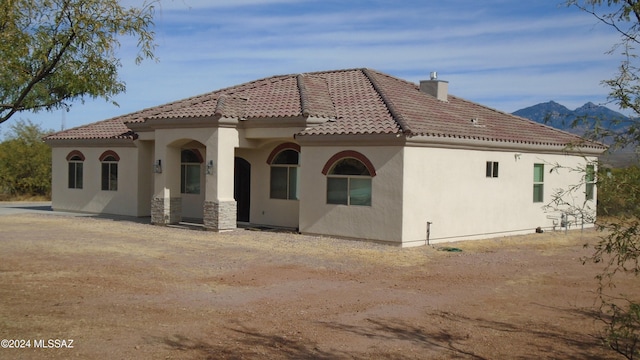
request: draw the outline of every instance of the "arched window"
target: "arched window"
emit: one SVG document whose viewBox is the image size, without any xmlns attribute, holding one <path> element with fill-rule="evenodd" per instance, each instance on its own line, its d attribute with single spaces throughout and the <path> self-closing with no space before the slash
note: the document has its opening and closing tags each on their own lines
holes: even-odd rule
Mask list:
<svg viewBox="0 0 640 360">
<path fill-rule="evenodd" d="M 68 164 L 68 188 L 73 189 L 83 189 L 83 162 L 85 159 L 84 155 L 80 151 L 74 150 L 68 154 L 67 158 Z"/>
<path fill-rule="evenodd" d="M 271 162 L 270 187 L 270 197 L 273 199 L 281 199 L 298 200 L 298 185 L 299 170 L 299 152 L 293 149 L 287 148 L 278 153 L 273 157 Z"/>
<path fill-rule="evenodd" d="M 200 190 L 201 168 L 202 158 L 198 150 L 194 149 L 193 150 L 187 149 L 181 151 L 181 193 L 186 194 L 200 194 Z"/>
<path fill-rule="evenodd" d="M 327 204 L 333 204 L 367 206 L 371 206 L 372 188 L 372 178 L 376 173 L 371 171 L 372 167 L 371 163 L 363 155 L 353 152 L 345 155 L 357 155 L 357 157 L 352 157 L 332 158 L 325 167 L 329 166 L 327 172 L 323 171 L 327 176 Z"/>
<path fill-rule="evenodd" d="M 118 162 L 120 158 L 115 152 L 111 151 L 106 151 L 100 156 L 101 166 L 101 189 L 108 191 L 117 191 L 118 177 Z"/>
</svg>

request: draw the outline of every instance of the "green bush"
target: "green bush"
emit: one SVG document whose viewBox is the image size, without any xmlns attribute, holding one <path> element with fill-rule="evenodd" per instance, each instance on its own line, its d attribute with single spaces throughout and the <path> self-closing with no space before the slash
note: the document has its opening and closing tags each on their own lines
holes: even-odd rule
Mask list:
<svg viewBox="0 0 640 360">
<path fill-rule="evenodd" d="M 9 133 L 5 134 L 5 140 L 0 143 L 0 193 L 10 197 L 31 196 L 42 196 L 49 197 L 51 190 L 51 149 L 41 139 L 50 132 L 41 129 L 39 125 L 35 125 L 28 121 L 17 121 L 10 129 Z"/>
<path fill-rule="evenodd" d="M 597 184 L 598 196 L 598 203 L 597 207 L 598 215 L 611 216 L 632 217 L 640 215 L 640 168 L 636 166 L 629 166 L 631 167 L 610 169 L 603 168 L 599 172 Z"/>
</svg>

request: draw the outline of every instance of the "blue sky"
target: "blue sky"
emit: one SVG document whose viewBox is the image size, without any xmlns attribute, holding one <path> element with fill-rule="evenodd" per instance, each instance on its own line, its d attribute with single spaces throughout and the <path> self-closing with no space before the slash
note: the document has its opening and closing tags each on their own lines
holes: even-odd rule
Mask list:
<svg viewBox="0 0 640 360">
<path fill-rule="evenodd" d="M 618 40 L 617 34 L 588 14 L 562 4 L 563 0 L 516 1 L 510 0 L 456 0 L 438 1 L 410 0 L 161 0 L 155 19 L 158 63 L 146 60 L 140 65 L 134 65 L 135 39 L 124 38 L 119 54 L 122 59 L 121 78 L 127 85 L 127 92 L 117 97 L 118 107 L 101 100 L 76 103 L 69 112 L 19 114 L 0 127 L 0 132 L 17 119 L 27 119 L 51 129 L 70 128 L 172 101 L 269 76 L 314 71 L 368 67 L 414 82 L 428 78 L 431 71 L 437 71 L 440 79 L 449 81 L 449 93 L 504 111 L 510 112 L 542 102 L 554 100 L 572 109 L 589 102 L 606 103 L 608 91 L 600 82 L 616 73 L 619 57 L 606 54 Z"/>
</svg>

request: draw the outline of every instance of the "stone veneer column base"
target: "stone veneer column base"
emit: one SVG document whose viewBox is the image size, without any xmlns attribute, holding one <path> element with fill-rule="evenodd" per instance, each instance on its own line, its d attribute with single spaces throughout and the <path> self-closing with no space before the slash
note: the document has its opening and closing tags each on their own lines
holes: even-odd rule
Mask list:
<svg viewBox="0 0 640 360">
<path fill-rule="evenodd" d="M 203 220 L 205 229 L 209 230 L 218 231 L 235 229 L 237 225 L 236 213 L 237 205 L 236 201 L 226 201 L 222 202 L 210 201 L 205 201 L 204 206 L 204 216 Z"/>
<path fill-rule="evenodd" d="M 182 220 L 181 216 L 182 210 L 182 199 L 173 197 L 168 199 L 162 198 L 157 197 L 152 199 L 151 208 L 151 223 L 157 225 L 162 225 L 177 224 Z M 164 201 L 168 200 L 168 204 Z"/>
</svg>

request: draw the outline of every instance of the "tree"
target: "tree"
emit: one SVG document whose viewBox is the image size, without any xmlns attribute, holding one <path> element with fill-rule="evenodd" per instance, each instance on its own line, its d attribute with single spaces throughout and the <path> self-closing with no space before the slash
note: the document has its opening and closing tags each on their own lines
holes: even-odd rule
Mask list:
<svg viewBox="0 0 640 360">
<path fill-rule="evenodd" d="M 604 204 L 598 209 L 609 214 L 608 220 L 598 222 L 598 227 L 604 234 L 594 246 L 594 254 L 583 261 L 605 265 L 598 277 L 599 317 L 604 323 L 602 338 L 612 349 L 628 359 L 640 358 L 640 296 L 634 288 L 631 294 L 614 294 L 616 282 L 620 277 L 629 276 L 637 277 L 640 273 L 640 208 L 636 200 L 640 197 L 640 177 L 636 166 L 607 173 L 600 172 L 597 182 L 599 192 L 603 193 Z M 617 74 L 602 83 L 610 89 L 609 99 L 623 109 L 633 112 L 632 120 L 623 126 L 612 124 L 592 126 L 591 136 L 597 139 L 608 139 L 616 147 L 639 146 L 640 142 L 640 67 L 638 61 L 638 45 L 640 45 L 640 0 L 570 0 L 566 3 L 592 15 L 601 22 L 618 32 L 621 40 L 612 47 L 610 54 L 619 54 L 621 58 Z"/>
<path fill-rule="evenodd" d="M 7 193 L 12 196 L 21 195 L 36 195 L 49 196 L 51 188 L 51 149 L 43 142 L 42 138 L 54 131 L 44 130 L 39 126 L 27 121 L 18 121 L 10 127 L 10 132 L 5 135 L 5 140 L 0 143 L 0 193 Z"/>
<path fill-rule="evenodd" d="M 144 4 L 139 8 L 121 6 L 119 0 L 0 0 L 0 124 L 19 112 L 28 110 L 35 111 L 69 108 L 74 100 L 83 100 L 87 97 L 112 101 L 113 96 L 125 91 L 125 83 L 118 78 L 118 69 L 122 66 L 116 54 L 121 36 L 133 36 L 137 38 L 138 53 L 135 60 L 138 65 L 144 58 L 155 59 L 153 52 L 155 48 L 153 27 L 154 2 Z"/>
<path fill-rule="evenodd" d="M 576 7 L 594 16 L 597 20 L 615 30 L 620 36 L 620 41 L 612 46 L 609 52 L 610 55 L 617 55 L 621 56 L 617 74 L 612 78 L 601 82 L 610 89 L 609 100 L 624 110 L 628 110 L 634 114 L 630 120 L 623 124 L 619 120 L 606 124 L 595 124 L 601 126 L 591 126 L 592 131 L 590 135 L 597 139 L 608 139 L 616 147 L 622 147 L 640 144 L 640 123 L 633 118 L 640 115 L 640 65 L 638 61 L 638 46 L 640 42 L 640 0 L 568 0 L 567 5 Z M 588 119 L 582 119 L 583 123 Z"/>
</svg>

